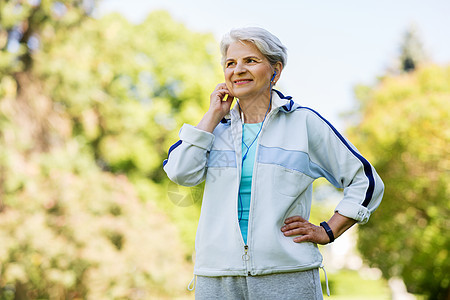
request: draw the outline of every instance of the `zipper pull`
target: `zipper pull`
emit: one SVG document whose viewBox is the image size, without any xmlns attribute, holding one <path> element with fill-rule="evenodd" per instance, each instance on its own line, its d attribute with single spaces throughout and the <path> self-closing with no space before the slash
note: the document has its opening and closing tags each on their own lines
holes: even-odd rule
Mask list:
<svg viewBox="0 0 450 300">
<path fill-rule="evenodd" d="M 248 249 L 248 245 L 245 245 L 244 248 L 244 255 L 243 253 L 242 258 L 244 261 L 248 261 L 249 260 Z"/>
<path fill-rule="evenodd" d="M 243 253 L 242 259 L 246 262 L 247 266 L 248 269 L 248 262 L 250 258 L 250 257 L 248 253 L 248 245 L 245 245 L 244 248 L 244 255 Z M 248 273 L 248 276 L 251 276 L 251 272 L 247 269 Z"/>
</svg>

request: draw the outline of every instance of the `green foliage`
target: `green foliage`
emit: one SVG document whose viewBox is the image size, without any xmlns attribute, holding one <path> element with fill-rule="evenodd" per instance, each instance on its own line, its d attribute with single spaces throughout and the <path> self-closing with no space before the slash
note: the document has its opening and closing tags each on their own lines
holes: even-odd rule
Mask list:
<svg viewBox="0 0 450 300">
<path fill-rule="evenodd" d="M 10 287 L 16 291 L 16 295 L 27 294 L 26 299 L 56 299 L 79 298 L 108 299 L 144 299 L 150 297 L 158 297 L 182 295 L 184 286 L 191 276 L 183 256 L 176 251 L 180 246 L 177 236 L 177 230 L 155 207 L 151 202 L 142 203 L 125 176 L 116 176 L 100 171 L 92 162 L 92 158 L 75 142 L 69 142 L 66 147 L 25 158 L 12 149 L 3 153 L 9 163 L 5 171 L 13 176 L 6 176 L 6 190 L 3 194 L 5 206 L 0 216 L 0 263 L 0 296 Z"/>
<path fill-rule="evenodd" d="M 384 300 L 391 299 L 388 284 L 384 279 L 377 278 L 373 278 L 369 276 L 362 276 L 358 273 L 366 274 L 362 271 L 359 272 L 350 270 L 343 269 L 337 273 L 329 274 L 329 283 L 331 294 L 328 299 L 333 300 L 358 300 L 362 299 L 367 300 Z M 327 286 L 323 280 L 322 285 L 323 293 L 327 292 L 323 289 Z"/>
<path fill-rule="evenodd" d="M 95 19 L 89 17 L 90 1 L 0 1 L 0 299 L 135 299 L 188 297 L 184 288 L 192 276 L 191 254 L 199 209 L 198 190 L 194 199 L 197 204 L 187 207 L 176 206 L 168 198 L 168 181 L 162 170 L 162 160 L 167 157 L 167 149 L 177 138 L 175 129 L 185 122 L 196 123 L 207 107 L 210 92 L 221 78 L 217 44 L 210 34 L 193 33 L 175 21 L 165 12 L 153 12 L 142 24 L 133 25 L 117 14 Z"/>
<path fill-rule="evenodd" d="M 36 68 L 45 80 L 45 90 L 52 93 L 54 99 L 74 120 L 75 134 L 87 139 L 93 150 L 97 159 L 114 172 L 138 173 L 159 182 L 165 177 L 161 169 L 161 162 L 170 144 L 175 140 L 174 129 L 179 127 L 183 122 L 198 122 L 201 112 L 205 110 L 211 89 L 216 84 L 220 73 L 216 52 L 208 53 L 208 48 L 215 42 L 210 35 L 199 34 L 190 32 L 180 24 L 170 21 L 170 16 L 164 12 L 151 13 L 142 24 L 136 26 L 132 25 L 119 15 L 111 15 L 99 20 L 88 20 L 54 46 L 36 61 Z"/>
<path fill-rule="evenodd" d="M 38 1 L 0 0 L 0 74 L 6 74 L 31 69 L 33 64 L 33 60 L 32 56 L 37 47 L 37 43 L 41 42 L 52 42 L 55 30 L 68 29 L 78 26 L 91 12 L 97 0 L 63 0 L 59 1 L 53 0 Z"/>
<path fill-rule="evenodd" d="M 449 235 L 450 225 L 449 189 L 450 185 L 450 158 L 448 148 L 450 141 L 450 67 L 442 67 L 430 65 L 422 67 L 411 73 L 383 78 L 375 88 L 367 89 L 359 88 L 360 95 L 364 95 L 361 107 L 362 119 L 360 124 L 350 130 L 350 138 L 375 166 L 386 186 L 383 202 L 368 224 L 359 228 L 359 249 L 370 265 L 381 269 L 385 278 L 399 276 L 404 280 L 410 292 L 425 294 L 431 299 L 447 299 L 450 295 L 450 261 L 449 257 L 450 241 Z"/>
</svg>

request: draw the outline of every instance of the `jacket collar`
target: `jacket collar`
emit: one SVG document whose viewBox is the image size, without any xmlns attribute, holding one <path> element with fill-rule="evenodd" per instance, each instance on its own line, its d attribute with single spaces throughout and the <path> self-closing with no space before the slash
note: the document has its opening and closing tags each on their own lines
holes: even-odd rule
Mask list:
<svg viewBox="0 0 450 300">
<path fill-rule="evenodd" d="M 291 96 L 284 96 L 280 91 L 273 89 L 272 92 L 272 107 L 271 111 L 278 110 L 282 112 L 289 113 L 301 106 L 293 101 Z M 231 119 L 236 119 L 240 118 L 239 110 L 238 105 L 234 105 L 233 109 L 221 120 L 221 123 L 228 124 L 230 123 Z"/>
<path fill-rule="evenodd" d="M 276 109 L 277 108 L 281 111 L 287 113 L 289 113 L 295 110 L 301 106 L 299 105 L 292 100 L 292 96 L 284 96 L 280 91 L 273 89 L 272 103 L 273 101 L 272 109 Z"/>
</svg>

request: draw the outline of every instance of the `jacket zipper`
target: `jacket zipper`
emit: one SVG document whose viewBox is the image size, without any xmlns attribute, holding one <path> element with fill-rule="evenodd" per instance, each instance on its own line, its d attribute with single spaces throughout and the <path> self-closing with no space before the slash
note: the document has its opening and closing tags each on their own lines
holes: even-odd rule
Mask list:
<svg viewBox="0 0 450 300">
<path fill-rule="evenodd" d="M 242 242 L 244 245 L 244 253 L 242 256 L 242 260 L 244 261 L 246 269 L 248 276 L 251 276 L 251 272 L 249 267 L 249 263 L 250 257 L 248 253 L 248 248 L 249 248 L 247 244 L 245 244 L 245 242 L 242 236 L 239 225 L 239 221 L 238 223 L 238 227 L 239 231 L 241 234 L 241 238 Z M 240 173 L 237 174 L 241 176 L 242 176 L 242 164 L 241 164 L 239 169 L 238 169 Z M 240 184 L 239 186 L 238 184 L 238 194 L 239 192 Z M 242 145 L 240 145 L 240 146 L 242 150 Z M 243 134 L 242 130 L 241 133 L 242 134 Z M 241 126 L 243 125 L 241 124 L 240 124 Z M 238 218 L 235 219 L 238 220 Z M 241 154 L 242 156 L 242 153 Z"/>
<path fill-rule="evenodd" d="M 243 261 L 245 262 L 248 276 L 251 276 L 251 273 L 249 269 L 249 261 L 250 257 L 248 253 L 248 245 L 245 245 L 244 248 L 244 254 L 242 256 Z"/>
<path fill-rule="evenodd" d="M 248 244 L 244 245 L 244 253 L 242 257 L 246 264 L 247 274 L 249 276 L 251 276 L 250 265 L 250 257 L 248 253 L 248 248 L 249 250 Z M 249 216 L 248 227 L 247 242 L 247 244 L 250 238 L 251 229 L 250 228 L 252 212 L 252 208 L 254 205 L 254 199 L 252 199 L 251 198 Z M 258 139 L 259 140 L 260 139 L 263 133 L 264 126 L 268 123 L 271 118 L 271 116 L 275 113 L 273 109 L 272 111 L 270 111 L 267 117 L 267 122 L 264 123 L 262 128 L 261 133 Z M 254 193 L 253 192 L 254 191 L 253 187 L 255 180 L 256 169 L 255 168 L 253 172 L 252 185 L 252 198 L 253 198 Z M 255 158 L 255 163 L 258 152 L 258 148 L 256 149 Z M 259 145 L 259 141 L 258 140 L 257 147 Z"/>
</svg>

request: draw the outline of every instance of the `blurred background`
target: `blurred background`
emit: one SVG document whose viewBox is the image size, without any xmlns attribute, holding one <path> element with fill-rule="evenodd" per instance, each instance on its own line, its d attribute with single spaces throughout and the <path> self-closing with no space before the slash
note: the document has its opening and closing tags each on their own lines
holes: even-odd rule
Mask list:
<svg viewBox="0 0 450 300">
<path fill-rule="evenodd" d="M 235 26 L 262 26 L 278 36 L 288 48 L 289 59 L 277 88 L 301 104 L 316 109 L 349 138 L 375 167 L 386 184 L 384 200 L 367 225 L 354 227 L 334 243 L 321 248 L 330 283 L 331 299 L 450 299 L 450 200 L 450 1 L 320 1 L 230 1 L 225 2 L 168 0 L 143 1 L 97 0 L 0 0 L 0 299 L 194 299 L 186 287 L 192 277 L 195 233 L 201 202 L 202 186 L 188 189 L 170 183 L 162 169 L 162 164 L 183 123 L 196 124 L 208 107 L 209 95 L 218 82 L 223 81 L 218 44 L 222 35 Z M 320 179 L 315 185 L 314 204 L 311 221 L 317 223 L 330 217 L 342 193 Z"/>
</svg>

